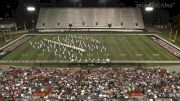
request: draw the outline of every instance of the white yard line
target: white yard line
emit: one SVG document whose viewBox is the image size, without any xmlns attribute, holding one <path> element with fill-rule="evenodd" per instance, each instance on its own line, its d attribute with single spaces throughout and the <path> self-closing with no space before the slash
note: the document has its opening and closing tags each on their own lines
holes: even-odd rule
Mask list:
<svg viewBox="0 0 180 101">
<path fill-rule="evenodd" d="M 15 61 L 11 60 L 13 61 L 9 60 L 0 60 L 0 63 L 18 63 L 16 64 L 21 63 L 107 63 L 106 61 L 102 61 L 96 62 L 97 61 L 91 62 L 87 62 L 83 61 L 75 62 L 64 61 L 56 60 L 21 60 L 23 61 L 19 60 Z M 133 61 L 135 60 L 131 61 L 125 61 L 113 60 L 109 62 L 112 63 L 149 63 L 154 64 L 152 63 L 157 64 L 169 64 L 171 63 L 176 64 L 180 64 L 180 61 L 179 60 L 173 61 Z M 180 50 L 180 48 L 177 46 L 173 44 L 159 36 L 155 34 L 74 34 L 77 35 L 147 35 L 145 36 L 153 35 L 161 39 L 171 45 L 179 50 Z M 68 35 L 66 34 L 26 34 L 22 36 L 6 45 L 1 48 L 0 49 L 3 49 L 3 47 L 6 47 L 16 41 L 27 35 L 35 35 L 33 36 L 40 35 Z M 51 43 L 55 43 L 56 45 L 56 43 L 60 44 L 59 43 L 54 41 L 54 42 Z M 64 45 L 62 42 L 60 45 Z"/>
<path fill-rule="evenodd" d="M 174 47 L 180 51 L 180 48 L 177 46 L 166 40 L 158 35 L 154 35 L 157 37 L 169 44 Z"/>
<path fill-rule="evenodd" d="M 157 35 L 155 34 L 129 34 L 131 33 L 125 34 L 76 34 L 78 33 L 74 34 L 68 33 L 70 34 L 26 34 L 29 35 L 35 35 L 33 36 L 40 35 L 111 35 L 109 36 L 114 35 L 121 35 L 126 36 L 124 35 L 128 36 L 131 35 L 135 35 L 144 36 L 144 35 L 148 36 L 153 35 Z"/>
<path fill-rule="evenodd" d="M 9 43 L 0 48 L 0 50 L 4 49 L 5 48 L 18 40 L 26 36 L 26 35 L 27 34 L 23 35 Z"/>
<path fill-rule="evenodd" d="M 57 60 L 16 60 L 18 61 L 10 60 L 1 60 L 0 63 L 16 63 L 14 64 L 23 63 L 96 63 L 94 64 L 99 63 L 107 63 L 107 61 L 98 61 L 100 62 L 96 61 L 86 61 L 80 60 L 82 61 L 71 62 L 67 60 L 68 61 L 63 60 L 65 61 Z M 170 63 L 176 64 L 180 64 L 180 61 L 110 61 L 110 63 L 135 63 L 133 64 L 142 63 L 140 64 L 144 63 L 147 64 L 145 63 L 149 64 L 147 63 L 154 64 L 172 64 Z"/>
</svg>

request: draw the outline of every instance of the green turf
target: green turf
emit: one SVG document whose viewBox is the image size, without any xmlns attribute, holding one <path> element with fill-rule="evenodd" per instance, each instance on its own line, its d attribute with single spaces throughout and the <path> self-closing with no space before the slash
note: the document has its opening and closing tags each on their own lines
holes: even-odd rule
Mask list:
<svg viewBox="0 0 180 101">
<path fill-rule="evenodd" d="M 107 57 L 111 59 L 109 60 L 122 61 L 140 60 L 149 61 L 173 61 L 178 60 L 175 56 L 171 54 L 167 51 L 159 46 L 151 40 L 148 36 L 142 35 L 98 35 L 92 34 L 86 36 L 91 37 L 102 41 L 107 49 L 107 51 L 102 53 L 99 50 L 91 52 L 87 51 L 87 52 L 83 54 L 82 59 L 94 59 L 92 58 L 98 59 L 98 56 L 100 60 L 104 59 Z M 28 40 L 28 42 L 24 44 L 12 52 L 2 59 L 3 60 L 63 60 L 70 60 L 58 57 L 51 53 L 46 52 L 48 51 L 42 52 L 42 50 L 33 49 Z M 45 37 L 49 39 L 53 39 L 51 38 L 55 36 L 42 35 L 40 36 L 36 35 L 38 36 L 33 36 L 33 38 L 31 40 L 32 42 L 41 40 Z M 66 36 L 64 35 L 58 35 L 62 38 L 64 38 Z M 80 57 L 81 56 L 76 54 L 78 53 L 75 52 L 73 53 L 78 56 L 79 59 Z M 65 55 L 68 57 L 67 52 Z M 83 35 L 83 37 L 85 36 L 87 35 Z M 58 36 L 56 35 L 55 35 L 56 37 Z"/>
<path fill-rule="evenodd" d="M 157 33 L 158 35 L 172 43 L 178 46 L 179 48 L 180 46 L 180 35 L 177 35 L 176 41 L 175 42 L 171 40 L 174 40 L 175 36 L 175 32 L 173 33 L 171 37 L 169 37 L 170 35 L 170 28 L 169 30 L 167 29 L 165 30 L 160 31 L 162 32 Z M 170 39 L 170 40 L 169 41 L 169 39 Z"/>
<path fill-rule="evenodd" d="M 0 47 L 2 47 L 7 44 L 11 42 L 24 34 L 25 33 L 21 33 L 19 34 L 15 34 L 11 36 L 13 38 L 9 38 L 11 37 L 8 35 L 6 35 L 6 37 L 8 41 L 5 41 L 5 38 L 2 36 L 0 36 Z"/>
</svg>

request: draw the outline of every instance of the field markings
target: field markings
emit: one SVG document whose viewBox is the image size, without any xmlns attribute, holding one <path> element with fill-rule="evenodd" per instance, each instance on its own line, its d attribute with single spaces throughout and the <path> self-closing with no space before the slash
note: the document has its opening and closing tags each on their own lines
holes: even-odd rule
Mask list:
<svg viewBox="0 0 180 101">
<path fill-rule="evenodd" d="M 147 37 L 145 37 L 146 40 L 144 40 L 144 37 L 143 38 L 139 38 L 141 40 L 141 45 L 143 45 L 143 47 L 147 49 L 148 52 L 144 51 L 148 58 L 151 60 L 153 60 L 153 58 L 149 55 L 149 52 L 150 52 L 150 54 L 153 54 L 153 51 L 150 49 L 150 46 L 149 43 L 147 43 L 148 38 Z M 143 42 L 143 43 L 142 42 Z M 144 44 L 145 43 L 145 44 Z"/>
<path fill-rule="evenodd" d="M 27 44 L 27 48 L 22 51 L 27 53 L 27 52 L 31 55 L 27 57 L 26 56 L 26 60 L 38 60 L 39 58 L 43 58 L 43 56 L 39 56 L 38 54 L 42 54 L 43 53 L 39 51 L 41 50 L 37 50 L 33 48 L 29 45 L 29 41 L 25 44 Z M 40 37 L 36 37 L 31 40 L 32 41 L 40 40 L 42 38 Z M 25 58 L 21 58 L 19 59 L 23 59 Z"/>
<path fill-rule="evenodd" d="M 138 54 L 138 53 L 137 49 L 133 46 L 131 45 L 137 45 L 131 41 L 133 40 L 131 39 L 130 39 L 127 41 L 129 45 L 127 45 L 132 47 L 130 48 L 134 51 L 134 55 L 137 54 Z M 141 55 L 140 59 L 143 60 L 143 57 Z M 135 59 L 132 60 L 137 60 L 137 58 L 136 56 Z"/>
<path fill-rule="evenodd" d="M 113 41 L 112 42 L 112 38 L 111 40 L 110 38 L 111 42 L 109 42 L 109 39 L 106 37 L 108 40 L 105 41 L 108 41 L 107 44 L 109 49 L 111 50 L 112 54 L 113 58 L 115 58 L 115 54 L 113 54 L 113 50 L 112 45 L 111 45 Z M 103 37 L 100 37 L 101 40 L 105 40 L 103 38 L 105 37 L 101 38 Z M 110 58 L 111 60 L 112 58 L 112 57 Z"/>
<path fill-rule="evenodd" d="M 14 58 L 15 61 L 16 59 L 21 59 L 21 60 L 24 59 L 24 57 L 20 57 L 17 55 L 22 52 L 21 52 L 18 51 L 18 52 L 17 51 L 18 49 L 21 50 L 22 49 L 23 50 L 22 53 L 26 53 L 27 51 L 26 50 L 28 50 L 28 53 L 30 53 L 31 55 L 27 57 L 27 59 L 36 59 L 37 58 L 38 60 L 37 55 L 39 53 L 39 51 L 34 52 L 31 54 L 32 51 L 31 50 L 33 50 L 33 48 L 32 49 L 29 49 L 29 46 L 28 47 L 26 47 L 27 49 L 24 49 L 25 48 L 25 45 L 23 44 L 24 45 L 24 48 L 21 47 L 17 48 L 17 50 L 15 50 L 15 53 L 12 52 L 15 56 L 13 57 L 13 55 L 12 56 L 13 58 Z M 166 51 L 165 52 L 162 52 L 162 51 L 158 50 L 158 48 L 157 49 L 155 48 L 152 49 L 155 50 L 157 53 L 154 52 L 152 52 L 151 47 L 153 47 L 151 46 L 150 48 L 147 48 L 150 51 L 150 53 L 148 52 L 147 51 L 145 52 L 146 54 L 145 55 L 147 55 L 148 57 L 151 56 L 151 58 L 154 58 L 152 57 L 153 56 L 153 54 L 157 54 L 160 53 L 159 56 L 157 56 L 159 58 L 159 60 L 163 60 L 160 58 L 161 54 L 164 55 L 163 57 L 166 57 L 167 59 L 170 60 L 171 57 L 168 57 L 169 54 L 166 56 L 167 53 L 166 53 Z M 115 42 L 108 42 L 108 43 L 111 43 L 110 45 L 108 44 L 109 48 L 111 47 L 111 52 L 114 52 L 114 50 L 112 50 L 112 49 L 116 49 L 116 48 L 112 48 L 112 43 L 116 45 L 116 46 L 118 46 L 118 43 L 116 42 L 116 40 L 110 40 Z M 124 45 L 125 48 L 126 48 L 126 50 L 129 53 L 130 52 L 130 53 L 133 53 L 131 52 L 133 49 L 132 50 L 128 50 L 128 48 L 126 48 L 128 45 L 125 46 L 124 43 L 122 43 L 122 45 L 121 46 L 123 46 Z M 119 60 L 119 58 L 117 57 L 117 54 L 115 53 L 112 56 L 114 56 L 114 58 L 116 58 L 117 60 Z M 147 41 L 145 39 L 143 39 L 145 42 L 148 43 L 149 45 L 153 45 L 151 44 L 152 42 Z M 46 57 L 47 55 L 48 57 L 45 59 L 48 60 L 49 58 L 48 59 L 49 55 L 51 55 L 51 54 L 48 54 L 42 57 L 44 59 L 43 57 Z M 119 38 L 120 41 L 120 43 L 123 42 L 124 39 L 121 38 Z M 103 37 L 103 41 L 107 41 L 108 38 L 108 36 L 106 37 L 106 39 L 104 39 L 104 37 Z M 133 59 L 133 60 L 138 60 L 138 59 L 135 59 L 133 58 L 134 56 L 131 56 L 131 59 Z M 122 48 L 118 47 L 119 48 L 119 51 L 122 51 Z M 133 39 L 136 39 L 136 37 L 133 37 Z M 133 47 L 133 44 L 131 44 L 131 47 Z M 123 57 L 123 59 L 127 59 L 127 58 Z M 163 48 L 158 46 L 159 48 Z M 32 58 L 32 57 L 36 57 L 36 58 Z M 135 49 L 135 51 L 138 51 Z M 165 55 L 163 53 L 166 53 Z M 102 35 L 101 33 L 100 35 Z M 101 39 L 102 37 L 100 37 Z M 125 39 L 126 37 L 124 37 Z M 127 41 L 129 41 L 128 39 Z M 19 49 L 19 48 L 21 48 L 21 49 Z M 123 52 L 122 54 L 124 54 Z M 141 54 L 140 52 L 139 54 Z M 129 55 L 128 53 L 127 55 Z M 41 57 L 39 57 L 41 59 Z M 56 59 L 55 57 L 54 59 Z M 132 54 L 129 54 L 132 55 Z M 151 41 L 153 41 L 151 40 Z M 28 41 L 28 42 L 30 42 Z M 131 42 L 131 43 L 133 43 Z M 145 45 L 147 47 L 147 46 Z M 118 53 L 120 53 L 118 52 Z M 10 53 L 10 54 L 12 54 Z M 170 54 L 170 55 L 172 55 Z M 120 59 L 120 60 L 122 60 Z M 49 34 L 48 34 L 49 35 Z M 59 35 L 59 34 L 58 35 Z M 66 35 L 66 34 L 65 34 Z M 122 35 L 122 34 L 121 34 Z M 141 34 L 142 35 L 142 34 Z M 40 37 L 41 38 L 41 37 Z M 149 38 L 148 38 L 149 39 Z M 118 39 L 117 39 L 118 40 Z M 116 51 L 115 51 L 116 52 Z M 168 52 L 169 53 L 169 52 Z M 148 54 L 147 54 L 148 53 Z M 9 54 L 8 54 L 9 55 Z M 117 57 L 117 58 L 116 57 Z M 117 58 L 118 58 L 118 59 Z M 30 61 L 31 61 L 31 60 Z"/>
<path fill-rule="evenodd" d="M 150 40 L 150 41 L 145 41 L 145 39 L 141 39 L 144 40 L 151 49 L 151 50 L 154 50 L 153 55 L 154 53 L 159 53 L 160 55 L 159 57 L 157 57 L 160 61 L 165 58 L 165 59 L 168 59 L 169 60 L 169 57 L 167 55 L 172 55 L 168 53 L 167 52 L 166 50 L 164 50 L 162 47 L 159 47 L 160 46 L 153 42 L 152 40 L 149 39 L 147 36 L 147 40 Z M 165 55 L 163 53 L 165 53 Z M 161 56 L 161 57 L 160 56 Z M 173 57 L 174 57 L 174 56 Z"/>
<path fill-rule="evenodd" d="M 134 56 L 133 55 L 130 48 L 130 45 L 125 45 L 124 42 L 127 44 L 129 44 L 128 40 L 124 39 L 126 40 L 120 44 L 124 44 L 123 45 L 130 56 L 130 59 L 134 60 Z"/>
<path fill-rule="evenodd" d="M 150 46 L 147 42 L 147 41 L 151 41 L 152 40 L 147 40 L 149 39 L 145 36 L 143 37 L 139 37 L 139 40 L 136 40 L 140 42 L 137 44 L 140 44 L 141 48 L 139 49 L 143 52 L 141 53 L 144 53 L 145 57 L 147 57 L 147 58 L 143 60 L 154 60 L 154 58 L 149 54 L 153 53 L 153 52 L 150 47 Z M 142 46 L 141 47 L 141 45 L 142 45 Z M 149 46 L 149 47 L 148 48 L 148 46 Z"/>
<path fill-rule="evenodd" d="M 14 43 L 18 40 L 26 36 L 28 34 L 25 34 L 21 36 L 9 43 L 0 48 L 0 50 L 4 49 L 5 48 L 13 43 Z"/>
<path fill-rule="evenodd" d="M 163 52 L 162 54 L 165 58 L 169 60 L 173 60 L 171 59 L 172 57 L 175 57 L 174 55 L 165 49 L 157 44 L 157 42 L 156 45 L 157 45 L 162 48 L 162 50 L 165 50 L 161 52 Z M 161 39 L 172 46 L 177 49 L 180 50 L 180 48 L 177 46 L 175 45 L 174 44 L 159 36 L 160 36 L 155 34 L 154 36 L 155 36 Z M 164 55 L 163 53 L 165 53 L 166 52 L 167 53 L 167 52 L 171 54 Z M 179 59 L 176 57 L 176 59 Z M 154 42 L 154 41 L 153 42 Z M 170 58 L 171 57 L 171 58 Z"/>
<path fill-rule="evenodd" d="M 27 45 L 23 47 L 21 47 L 21 46 L 16 49 L 10 53 L 5 57 L 2 59 L 8 59 L 6 58 L 10 59 L 9 58 L 12 60 L 16 60 L 22 57 L 18 56 L 22 53 L 23 53 L 24 49 L 27 49 Z M 25 44 L 26 44 L 26 43 L 25 42 Z M 24 45 L 24 44 L 23 43 L 23 45 Z"/>
<path fill-rule="evenodd" d="M 124 44 L 127 43 L 128 44 L 127 40 L 125 39 L 123 43 L 121 41 L 121 45 L 123 45 L 123 49 L 127 49 L 126 50 L 130 56 L 130 59 L 133 59 L 134 56 L 133 56 L 128 47 L 129 45 L 124 46 L 126 45 Z M 124 43 L 124 42 L 125 42 L 125 43 Z"/>
<path fill-rule="evenodd" d="M 15 52 L 13 50 L 12 54 L 15 54 L 16 53 L 17 54 L 18 51 L 18 55 L 15 55 L 13 58 L 13 59 L 17 60 L 15 59 L 19 59 L 22 60 L 20 59 L 26 60 L 23 58 L 26 58 L 26 56 L 18 56 L 19 54 L 26 54 L 28 52 L 26 51 L 26 52 L 23 50 L 27 50 L 30 48 L 26 48 L 29 46 L 27 45 L 23 47 L 19 47 L 16 51 L 15 49 Z M 11 56 L 11 53 L 10 54 Z M 25 53 L 24 53 L 24 52 L 25 52 Z"/>
<path fill-rule="evenodd" d="M 148 36 L 157 35 L 155 34 L 146 34 L 148 33 L 142 34 L 136 34 L 138 33 L 134 34 L 130 33 L 126 34 L 83 34 L 85 33 L 81 34 L 75 33 L 76 34 L 72 33 L 73 36 L 73 34 L 76 35 L 93 35 L 91 36 L 95 35 L 93 36 L 98 35 L 108 35 L 109 36 L 116 35 L 120 36 L 118 35 L 122 36 L 120 35 L 125 36 L 136 36 L 134 35 L 144 36 L 144 35 Z M 37 34 L 25 34 L 28 35 L 34 35 L 32 36 L 41 35 L 51 35 L 49 36 L 54 35 L 66 35 L 70 33 L 64 34 L 39 34 L 35 33 Z"/>
<path fill-rule="evenodd" d="M 130 41 L 132 43 L 132 45 L 135 45 L 131 47 L 134 47 L 135 50 L 136 50 L 136 54 L 135 55 L 136 55 L 136 57 L 141 58 L 141 60 L 145 60 L 146 55 L 145 54 L 144 51 L 141 50 L 141 48 L 139 48 L 139 46 L 142 42 L 139 41 L 139 37 L 136 36 L 137 37 L 133 36 L 134 38 L 130 38 Z M 136 40 L 136 43 L 133 43 L 134 42 L 134 40 Z M 133 39 L 136 38 L 136 39 Z M 135 47 L 134 46 L 135 46 Z M 144 46 L 143 47 L 144 47 Z"/>
<path fill-rule="evenodd" d="M 0 61 L 1 65 L 3 63 L 12 63 L 16 64 L 23 63 L 24 64 L 31 63 L 35 64 L 33 63 L 69 63 L 69 61 L 65 60 L 64 61 L 54 60 L 2 60 Z M 132 63 L 143 63 L 158 64 L 172 64 L 170 63 L 176 64 L 180 64 L 180 61 L 140 61 L 142 60 L 138 61 L 134 60 L 136 61 L 122 61 L 116 60 L 118 61 L 114 60 L 112 61 L 109 62 L 112 63 L 129 63 L 127 64 Z M 84 61 L 80 61 L 78 62 L 70 62 L 73 63 L 89 63 Z M 90 62 L 93 63 L 97 63 L 95 64 L 102 63 L 107 63 L 103 61 L 102 62 L 100 61 L 98 62 Z"/>
<path fill-rule="evenodd" d="M 30 54 L 24 53 L 19 55 L 23 56 L 28 56 Z"/>
<path fill-rule="evenodd" d="M 136 56 L 141 57 L 145 54 L 136 54 Z"/>
<path fill-rule="evenodd" d="M 145 50 L 146 44 L 145 46 L 141 39 L 142 37 L 138 37 L 138 38 L 135 39 L 137 40 L 135 46 L 136 44 L 136 49 L 141 52 L 138 54 L 137 53 L 138 56 L 143 58 L 143 60 L 152 59 L 149 57 L 148 56 Z M 137 36 L 136 35 L 136 37 L 137 37 Z M 143 37 L 144 38 L 144 35 Z M 143 49 L 142 50 L 142 48 L 143 48 Z"/>
<path fill-rule="evenodd" d="M 127 56 L 127 54 L 118 54 L 121 56 Z"/>
<path fill-rule="evenodd" d="M 179 50 L 180 50 L 180 47 L 177 46 L 166 40 L 158 35 L 155 34 L 155 36 L 159 38 L 172 46 Z"/>
<path fill-rule="evenodd" d="M 29 42 L 27 43 L 28 45 L 27 45 L 29 48 L 28 48 L 23 51 L 26 51 L 27 52 L 28 51 L 29 53 L 31 53 L 31 56 L 30 56 L 27 58 L 29 61 L 30 59 L 35 59 L 38 60 L 40 58 L 36 55 L 39 54 L 39 50 L 37 50 L 33 48 L 30 46 Z M 32 41 L 36 41 L 41 39 L 41 37 L 35 37 L 35 38 L 34 37 Z M 31 48 L 30 48 L 31 47 Z"/>
<path fill-rule="evenodd" d="M 116 41 L 118 40 L 114 40 L 112 41 L 116 43 L 114 43 L 115 45 L 119 50 L 118 51 L 122 51 L 120 47 L 119 46 Z M 120 38 L 118 39 L 122 40 L 124 39 Z M 116 53 L 118 54 L 120 52 Z M 113 36 L 113 38 L 114 38 L 114 37 Z M 114 49 L 114 51 L 115 51 L 115 50 Z M 124 57 L 123 58 L 124 60 Z"/>
<path fill-rule="evenodd" d="M 159 54 L 152 54 L 152 56 L 159 57 L 161 55 Z"/>
<path fill-rule="evenodd" d="M 149 45 L 150 43 L 152 47 L 153 46 L 157 48 L 151 48 L 156 51 L 156 54 L 158 52 L 159 53 L 161 57 L 157 57 L 159 58 L 159 60 L 165 59 L 164 58 L 169 60 L 173 60 L 171 58 L 176 56 L 173 55 L 163 48 L 156 43 L 150 39 L 148 39 L 152 41 L 148 41 Z"/>
<path fill-rule="evenodd" d="M 126 39 L 122 37 L 120 38 L 119 38 L 115 41 L 117 41 L 116 43 L 116 47 L 117 45 L 119 50 L 120 51 L 124 53 L 120 53 L 120 55 L 123 59 L 124 60 L 128 59 L 127 58 L 126 56 L 129 55 L 123 51 L 126 51 L 127 51 L 126 46 L 124 46 L 124 44 L 122 44 L 122 41 Z M 118 44 L 123 45 L 122 47 L 121 46 L 120 48 Z M 117 44 L 118 41 L 119 42 L 121 43 L 119 43 Z M 120 40 L 121 41 L 119 41 L 119 40 Z M 118 52 L 118 53 L 119 53 L 120 52 Z M 126 54 L 127 55 L 125 55 L 125 54 Z M 131 56 L 131 58 L 132 58 L 132 57 Z M 125 50 L 125 49 L 126 49 L 126 50 Z"/>
</svg>

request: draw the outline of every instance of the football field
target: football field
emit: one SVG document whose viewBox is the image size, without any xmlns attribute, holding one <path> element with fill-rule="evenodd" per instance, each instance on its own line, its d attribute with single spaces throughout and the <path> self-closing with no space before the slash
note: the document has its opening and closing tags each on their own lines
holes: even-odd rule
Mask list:
<svg viewBox="0 0 180 101">
<path fill-rule="evenodd" d="M 120 34 L 122 35 L 114 34 L 110 35 L 94 34 L 87 34 L 89 35 L 81 34 L 70 34 L 72 35 L 64 34 L 43 34 L 41 35 L 31 35 L 32 37 L 30 40 L 7 55 L 0 60 L 5 61 L 179 61 L 179 59 L 158 45 L 149 38 L 153 36 L 147 35 L 126 35 Z M 80 50 L 82 49 L 83 51 Z"/>
</svg>

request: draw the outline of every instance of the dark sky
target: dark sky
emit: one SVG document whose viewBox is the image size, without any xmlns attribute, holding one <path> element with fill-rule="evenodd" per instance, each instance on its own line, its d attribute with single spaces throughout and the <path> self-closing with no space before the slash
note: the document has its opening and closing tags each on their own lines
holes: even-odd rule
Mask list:
<svg viewBox="0 0 180 101">
<path fill-rule="evenodd" d="M 37 8 L 42 7 L 76 7 L 123 7 L 121 6 L 130 7 L 135 7 L 137 3 L 138 4 L 144 4 L 146 2 L 152 2 L 152 1 L 157 3 L 164 4 L 172 4 L 173 2 L 173 8 L 163 8 L 169 12 L 171 13 L 169 14 L 175 15 L 179 13 L 180 13 L 180 9 L 179 4 L 180 6 L 180 0 L 0 0 L 0 17 L 4 17 L 8 15 L 8 17 L 13 17 L 14 14 L 13 13 L 19 9 L 24 9 L 26 6 L 31 5 L 35 5 Z"/>
</svg>

